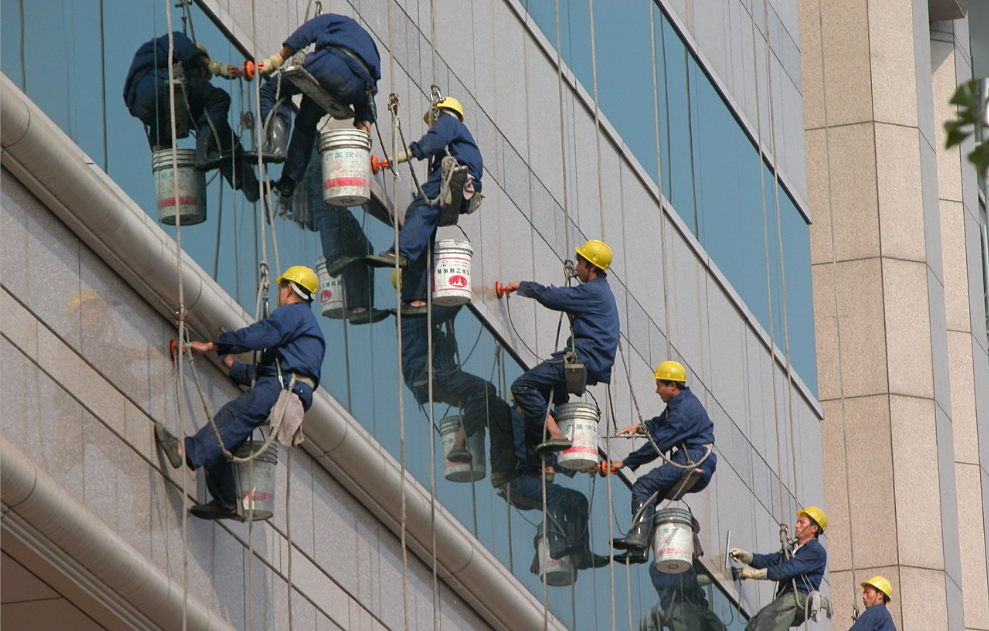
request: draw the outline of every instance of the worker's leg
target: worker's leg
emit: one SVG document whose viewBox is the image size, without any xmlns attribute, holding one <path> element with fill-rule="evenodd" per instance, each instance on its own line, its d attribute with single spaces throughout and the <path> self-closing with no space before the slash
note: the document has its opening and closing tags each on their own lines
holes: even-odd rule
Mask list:
<svg viewBox="0 0 989 631">
<path fill-rule="evenodd" d="M 166 96 L 165 82 L 154 73 L 147 73 L 138 83 L 136 88 L 135 115 L 144 125 L 147 133 L 149 144 L 152 149 L 171 146 L 171 132 L 169 123 L 168 102 Z"/>
<path fill-rule="evenodd" d="M 417 195 L 406 211 L 404 222 L 401 228 L 399 239 L 399 252 L 406 255 L 411 263 L 424 255 L 435 233 L 440 217 L 440 209 L 437 205 L 430 206 L 426 204 L 421 195 Z M 437 169 L 422 186 L 423 190 L 430 199 L 434 199 L 439 194 L 441 173 Z"/>
<path fill-rule="evenodd" d="M 680 480 L 683 470 L 666 463 L 639 477 L 632 487 L 632 505 L 635 507 L 651 498 L 655 492 L 659 494 L 651 502 L 655 504 L 663 499 L 664 495 Z"/>
<path fill-rule="evenodd" d="M 326 112 L 314 101 L 305 96 L 303 96 L 290 141 L 287 153 L 287 161 L 283 164 L 282 179 L 287 177 L 296 183 L 300 181 L 306 171 L 312 152 L 319 120 Z"/>
<path fill-rule="evenodd" d="M 330 51 L 320 54 L 316 54 L 306 63 L 305 67 L 319 83 L 322 88 L 336 101 L 343 105 L 352 105 L 362 102 L 367 98 L 365 81 L 356 75 L 344 59 Z"/>
<path fill-rule="evenodd" d="M 802 609 L 806 596 L 802 595 L 796 596 L 794 592 L 790 591 L 778 597 L 759 611 L 754 617 L 750 619 L 745 627 L 746 631 L 786 631 L 792 626 L 799 624 L 803 621 L 803 613 Z"/>
<path fill-rule="evenodd" d="M 322 203 L 321 166 L 318 160 L 314 160 L 309 164 L 310 192 L 310 204 L 314 210 L 314 224 L 319 233 L 324 257 L 329 265 L 342 257 L 363 256 L 373 253 L 371 244 L 362 229 L 361 225 L 349 209 L 333 207 Z M 349 309 L 364 307 L 370 307 L 372 302 L 374 277 L 372 268 L 364 265 L 356 265 L 342 272 L 346 304 Z M 313 196 L 314 191 L 318 197 Z"/>
<path fill-rule="evenodd" d="M 278 380 L 273 378 L 262 378 L 247 392 L 223 406 L 213 419 L 227 450 L 234 450 L 248 438 L 256 427 L 264 423 L 281 390 Z M 222 454 L 212 427 L 208 423 L 193 436 L 185 438 L 186 460 L 193 468 L 204 467 L 210 493 L 225 507 L 233 507 L 236 497 L 231 466 Z"/>
<path fill-rule="evenodd" d="M 521 410 L 525 418 L 526 438 L 535 446 L 543 441 L 543 431 L 548 410 L 548 404 L 551 398 L 556 401 L 566 400 L 566 386 L 563 362 L 554 354 L 553 359 L 543 362 L 516 379 L 511 388 L 516 404 Z"/>
<path fill-rule="evenodd" d="M 271 110 L 277 102 L 283 99 L 288 99 L 300 93 L 300 90 L 280 73 L 278 73 L 267 80 L 260 88 L 260 120 L 258 124 L 265 124 Z M 291 114 L 293 107 L 284 103 L 277 111 L 276 115 L 282 118 L 286 123 L 291 124 Z M 285 103 L 291 103 L 290 99 Z"/>
</svg>

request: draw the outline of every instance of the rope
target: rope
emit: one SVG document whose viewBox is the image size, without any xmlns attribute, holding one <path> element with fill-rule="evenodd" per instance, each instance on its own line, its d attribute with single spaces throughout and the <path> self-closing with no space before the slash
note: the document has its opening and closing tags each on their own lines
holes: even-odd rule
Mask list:
<svg viewBox="0 0 989 631">
<path fill-rule="evenodd" d="M 666 229 L 667 221 L 662 206 L 662 201 L 665 197 L 663 186 L 662 156 L 660 128 L 659 121 L 658 72 L 656 58 L 656 44 L 654 4 L 655 0 L 646 0 L 649 10 L 652 71 L 653 76 L 654 114 L 654 125 L 656 140 L 657 176 L 656 180 L 661 201 L 660 218 L 660 238 L 661 266 L 664 308 L 666 357 L 671 355 L 671 346 L 670 337 L 671 330 L 669 296 L 666 288 L 670 286 L 668 280 L 668 269 L 666 253 Z M 661 25 L 660 33 L 664 72 L 666 67 L 665 37 Z M 666 128 L 670 130 L 669 119 L 669 108 L 666 107 Z"/>
<path fill-rule="evenodd" d="M 169 84 L 170 131 L 172 150 L 172 165 L 173 173 L 177 172 L 177 157 L 175 150 L 177 144 L 176 105 L 171 90 L 175 78 L 173 61 L 174 55 L 174 37 L 172 23 L 170 0 L 165 0 L 165 5 L 169 50 L 168 76 Z M 179 306 L 177 312 L 178 332 L 180 339 L 185 335 L 185 327 L 186 313 L 184 303 L 184 288 L 182 280 L 181 215 L 179 203 L 179 192 L 178 177 L 173 179 L 173 196 L 176 202 L 175 224 L 176 228 L 176 265 L 178 280 L 177 285 Z M 183 551 L 183 596 L 182 631 L 186 631 L 188 624 L 189 576 L 188 549 L 188 519 L 183 519 L 182 531 Z M 178 362 L 176 383 L 177 403 L 176 411 L 179 417 L 180 435 L 185 435 L 184 418 L 181 406 L 184 401 L 184 373 L 182 367 L 182 362 Z M 189 475 L 183 475 L 182 489 L 183 493 L 183 504 L 189 495 L 188 486 Z"/>
</svg>

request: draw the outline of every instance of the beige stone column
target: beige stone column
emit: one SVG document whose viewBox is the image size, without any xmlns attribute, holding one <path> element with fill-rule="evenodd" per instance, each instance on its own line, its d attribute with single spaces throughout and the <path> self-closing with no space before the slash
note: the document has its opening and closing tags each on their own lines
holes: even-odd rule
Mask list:
<svg viewBox="0 0 989 631">
<path fill-rule="evenodd" d="M 900 631 L 962 630 L 963 620 L 951 386 L 939 195 L 938 141 L 933 106 L 930 33 L 927 0 L 800 0 L 802 66 L 810 205 L 815 221 L 810 230 L 820 398 L 826 417 L 822 425 L 825 486 L 830 525 L 827 539 L 832 597 L 836 608 L 835 630 L 849 628 L 852 605 L 861 606 L 858 583 L 878 573 L 890 579 L 897 594 L 890 608 Z"/>
</svg>

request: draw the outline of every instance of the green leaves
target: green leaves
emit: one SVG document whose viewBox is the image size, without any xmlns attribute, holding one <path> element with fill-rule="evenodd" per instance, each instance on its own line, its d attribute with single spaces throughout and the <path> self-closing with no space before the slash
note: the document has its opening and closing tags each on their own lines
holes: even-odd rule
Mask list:
<svg viewBox="0 0 989 631">
<path fill-rule="evenodd" d="M 957 108 L 958 116 L 957 120 L 945 122 L 945 129 L 947 136 L 945 148 L 950 148 L 959 145 L 979 128 L 983 128 L 982 140 L 968 156 L 968 160 L 974 164 L 981 177 L 985 178 L 989 169 L 989 126 L 986 121 L 986 105 L 980 102 L 980 95 L 977 80 L 972 80 L 959 86 L 949 102 Z"/>
</svg>

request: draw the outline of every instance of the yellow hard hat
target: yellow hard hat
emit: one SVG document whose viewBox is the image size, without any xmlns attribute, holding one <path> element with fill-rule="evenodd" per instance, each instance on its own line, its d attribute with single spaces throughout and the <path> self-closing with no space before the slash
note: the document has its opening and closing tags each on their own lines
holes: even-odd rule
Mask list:
<svg viewBox="0 0 989 631">
<path fill-rule="evenodd" d="M 814 506 L 810 506 L 806 508 L 798 510 L 796 513 L 798 517 L 805 515 L 807 516 L 817 524 L 822 532 L 827 528 L 828 520 L 824 511 L 818 507 Z"/>
<path fill-rule="evenodd" d="M 209 55 L 208 51 L 204 45 L 200 43 L 196 43 L 196 47 L 204 54 L 208 57 L 209 57 Z"/>
<path fill-rule="evenodd" d="M 396 289 L 401 290 L 402 286 L 402 270 L 398 269 L 392 269 L 391 276 L 391 283 L 392 287 Z"/>
<path fill-rule="evenodd" d="M 67 315 L 70 315 L 77 311 L 82 305 L 95 300 L 105 302 L 105 300 L 96 292 L 90 289 L 83 289 L 80 291 L 75 293 L 67 300 L 65 309 Z"/>
<path fill-rule="evenodd" d="M 653 378 L 667 381 L 686 382 L 686 372 L 684 366 L 676 361 L 669 360 L 661 363 L 657 366 Z"/>
<path fill-rule="evenodd" d="M 306 290 L 311 298 L 316 294 L 319 284 L 317 275 L 313 270 L 305 266 L 292 266 L 285 271 L 275 282 L 280 285 L 283 281 L 288 281 L 292 282 Z"/>
<path fill-rule="evenodd" d="M 434 107 L 436 109 L 440 109 L 448 111 L 456 115 L 462 123 L 464 119 L 464 112 L 461 104 L 457 99 L 448 96 L 439 101 Z M 430 114 L 433 108 L 427 110 L 423 117 L 423 121 L 428 124 L 430 123 Z"/>
<path fill-rule="evenodd" d="M 575 248 L 575 252 L 600 269 L 606 271 L 609 267 L 612 261 L 612 251 L 610 247 L 602 241 L 598 240 L 589 240 L 581 246 Z"/>
<path fill-rule="evenodd" d="M 892 599 L 893 591 L 890 581 L 882 576 L 874 576 L 867 581 L 860 584 L 864 589 L 867 586 L 871 586 L 884 594 L 887 598 Z"/>
</svg>

